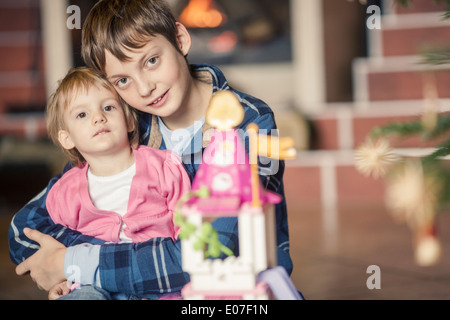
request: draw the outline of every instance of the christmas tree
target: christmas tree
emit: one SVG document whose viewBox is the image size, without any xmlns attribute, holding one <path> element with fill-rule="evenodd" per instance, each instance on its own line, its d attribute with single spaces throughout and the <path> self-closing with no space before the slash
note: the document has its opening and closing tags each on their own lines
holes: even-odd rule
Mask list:
<svg viewBox="0 0 450 320">
<path fill-rule="evenodd" d="M 450 113 L 439 112 L 439 98 L 432 67 L 430 71 L 424 74 L 424 109 L 419 119 L 408 122 L 393 122 L 381 127 L 373 128 L 367 138 L 366 142 L 357 149 L 355 155 L 355 166 L 362 174 L 376 178 L 383 178 L 386 186 L 386 204 L 389 211 L 396 220 L 406 224 L 412 231 L 416 262 L 422 266 L 429 266 L 434 264 L 439 260 L 441 253 L 441 246 L 436 231 L 436 218 L 439 213 L 445 212 L 445 208 L 450 204 L 450 166 L 447 160 L 450 155 Z M 419 137 L 423 140 L 432 142 L 434 146 L 433 151 L 425 155 L 412 157 L 399 154 L 390 144 L 395 139 L 406 139 L 414 136 Z M 450 63 L 450 46 L 445 48 L 435 48 L 421 54 L 422 62 L 431 66 Z M 450 18 L 450 0 L 429 0 L 437 3 L 445 3 L 445 8 L 442 15 L 443 20 Z M 396 0 L 396 4 L 406 7 L 414 5 L 414 0 Z"/>
</svg>

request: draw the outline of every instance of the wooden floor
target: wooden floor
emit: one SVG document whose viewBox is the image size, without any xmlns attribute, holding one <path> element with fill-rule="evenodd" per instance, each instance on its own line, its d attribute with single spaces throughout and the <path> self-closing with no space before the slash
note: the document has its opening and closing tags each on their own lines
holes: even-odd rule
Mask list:
<svg viewBox="0 0 450 320">
<path fill-rule="evenodd" d="M 414 261 L 411 234 L 405 226 L 395 223 L 383 208 L 374 209 L 341 208 L 338 212 L 334 225 L 328 221 L 327 213 L 316 211 L 303 211 L 299 208 L 290 210 L 291 255 L 294 261 L 294 271 L 291 278 L 306 299 L 321 300 L 335 299 L 342 300 L 408 300 L 412 299 L 431 300 L 450 299 L 450 239 L 449 235 L 450 215 L 440 215 L 438 222 L 439 234 L 442 244 L 442 260 L 433 267 L 419 267 Z M 378 266 L 380 271 L 380 289 L 369 289 L 366 282 L 373 273 L 368 267 L 373 265 Z"/>
<path fill-rule="evenodd" d="M 308 300 L 332 300 L 427 299 L 450 299 L 450 215 L 440 215 L 438 222 L 438 233 L 442 241 L 443 253 L 442 260 L 435 266 L 426 268 L 418 266 L 414 263 L 410 232 L 405 226 L 396 224 L 382 206 L 370 209 L 342 208 L 335 212 L 325 212 L 311 208 L 307 209 L 294 205 L 295 201 L 288 202 L 291 245 L 291 253 L 294 263 L 293 282 Z M 46 299 L 46 293 L 38 289 L 28 276 L 22 277 L 16 276 L 8 254 L 7 232 L 12 213 L 1 212 L 0 220 L 0 299 Z M 366 283 L 369 276 L 366 269 L 373 264 L 380 268 L 380 289 L 368 289 Z"/>
</svg>

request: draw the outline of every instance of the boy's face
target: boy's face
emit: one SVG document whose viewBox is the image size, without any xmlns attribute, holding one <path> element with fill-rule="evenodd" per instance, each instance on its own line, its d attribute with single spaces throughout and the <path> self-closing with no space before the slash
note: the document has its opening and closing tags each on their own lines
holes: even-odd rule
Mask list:
<svg viewBox="0 0 450 320">
<path fill-rule="evenodd" d="M 131 106 L 141 111 L 169 119 L 182 115 L 189 97 L 190 73 L 184 56 L 190 50 L 190 37 L 183 25 L 178 25 L 178 42 L 181 52 L 177 50 L 165 37 L 158 35 L 153 38 L 143 47 L 139 49 L 125 50 L 125 54 L 131 59 L 124 61 L 120 61 L 108 51 L 105 52 L 105 72 L 108 79 L 114 86 L 122 98 Z"/>
<path fill-rule="evenodd" d="M 74 97 L 64 111 L 63 117 L 65 126 L 65 130 L 60 130 L 58 135 L 59 141 L 64 148 L 69 150 L 75 147 L 89 162 L 89 156 L 109 155 L 116 151 L 126 147 L 129 148 L 128 131 L 133 130 L 132 125 L 128 126 L 121 103 L 117 94 L 101 86 L 91 86 L 86 93 L 82 91 Z"/>
</svg>

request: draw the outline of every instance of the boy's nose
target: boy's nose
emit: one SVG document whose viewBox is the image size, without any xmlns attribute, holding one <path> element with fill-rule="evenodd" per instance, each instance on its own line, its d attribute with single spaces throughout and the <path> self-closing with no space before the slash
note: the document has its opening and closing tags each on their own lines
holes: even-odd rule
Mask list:
<svg viewBox="0 0 450 320">
<path fill-rule="evenodd" d="M 154 83 L 151 81 L 144 78 L 142 78 L 137 81 L 138 89 L 139 94 L 143 97 L 147 97 L 150 96 L 155 87 Z"/>
</svg>

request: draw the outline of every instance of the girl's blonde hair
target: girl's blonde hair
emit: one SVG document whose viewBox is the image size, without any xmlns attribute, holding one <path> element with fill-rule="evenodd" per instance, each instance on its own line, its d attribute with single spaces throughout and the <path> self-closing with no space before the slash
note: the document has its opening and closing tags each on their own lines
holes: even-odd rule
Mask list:
<svg viewBox="0 0 450 320">
<path fill-rule="evenodd" d="M 90 87 L 99 85 L 112 92 L 116 93 L 115 89 L 106 78 L 91 68 L 83 67 L 78 68 L 72 68 L 62 80 L 58 83 L 58 87 L 49 99 L 46 110 L 47 131 L 49 136 L 55 144 L 60 147 L 74 165 L 79 166 L 85 162 L 84 158 L 75 147 L 69 150 L 62 147 L 58 139 L 59 130 L 65 130 L 64 116 L 64 112 L 74 98 L 79 94 L 83 94 L 83 92 L 87 92 Z M 129 133 L 129 140 L 131 145 L 137 145 L 138 141 L 138 119 L 137 112 L 132 108 L 118 95 L 124 111 L 126 122 L 134 125 L 134 130 Z"/>
</svg>

